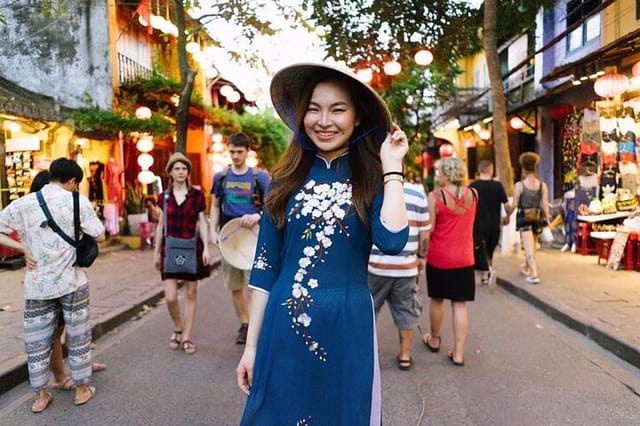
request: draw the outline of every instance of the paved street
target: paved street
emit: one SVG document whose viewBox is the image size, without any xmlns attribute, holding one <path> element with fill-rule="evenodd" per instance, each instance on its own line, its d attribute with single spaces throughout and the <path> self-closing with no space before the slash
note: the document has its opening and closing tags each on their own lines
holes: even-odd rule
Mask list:
<svg viewBox="0 0 640 426">
<path fill-rule="evenodd" d="M 397 370 L 395 360 L 397 336 L 385 307 L 378 322 L 383 386 L 384 425 L 496 424 L 614 424 L 631 425 L 640 423 L 640 371 L 581 334 L 572 331 L 505 289 L 534 296 L 546 311 L 554 305 L 606 333 L 619 331 L 617 342 L 638 341 L 627 321 L 639 320 L 634 311 L 640 305 L 634 285 L 640 285 L 640 272 L 610 271 L 595 264 L 596 257 L 542 250 L 540 257 L 542 285 L 526 286 L 517 274 L 519 259 L 516 255 L 499 255 L 496 260 L 502 287 L 493 294 L 479 287 L 476 302 L 470 304 L 470 329 L 464 369 L 451 366 L 445 355 L 452 342 L 448 311 L 443 336 L 443 350 L 436 355 L 426 351 L 417 338 L 414 342 L 414 369 L 408 373 Z M 153 307 L 159 290 L 157 274 L 151 266 L 151 252 L 118 251 L 102 255 L 91 270 L 93 321 L 102 330 L 109 329 L 109 304 L 121 313 L 139 305 L 136 300 L 150 300 L 148 313 L 123 323 L 96 341 L 95 359 L 109 364 L 107 372 L 95 374 L 94 383 L 99 390 L 95 400 L 82 409 L 71 406 L 72 394 L 56 391 L 54 404 L 40 417 L 30 414 L 32 392 L 25 381 L 0 397 L 0 416 L 3 425 L 79 424 L 195 424 L 236 425 L 245 400 L 235 386 L 234 370 L 242 348 L 233 342 L 237 326 L 229 297 L 217 275 L 203 282 L 200 289 L 198 319 L 194 338 L 199 350 L 193 358 L 166 348 L 171 326 L 164 304 Z M 3 344 L 3 363 L 20 355 L 11 356 L 8 349 L 21 353 L 21 312 L 0 312 L 2 338 L 10 344 Z M 23 272 L 0 272 L 1 298 L 21 310 L 21 297 L 12 298 L 6 288 L 22 289 L 11 281 Z M 427 328 L 426 311 L 421 324 Z M 584 287 L 585 291 L 575 294 L 570 292 Z"/>
</svg>

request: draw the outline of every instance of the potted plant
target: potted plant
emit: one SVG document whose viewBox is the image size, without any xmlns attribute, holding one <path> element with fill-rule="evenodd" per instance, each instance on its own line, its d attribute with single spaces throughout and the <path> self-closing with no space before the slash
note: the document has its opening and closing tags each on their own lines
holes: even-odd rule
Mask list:
<svg viewBox="0 0 640 426">
<path fill-rule="evenodd" d="M 148 217 L 145 205 L 145 196 L 141 186 L 139 185 L 134 186 L 127 183 L 126 187 L 125 202 L 125 210 L 127 214 L 127 222 L 130 235 L 139 235 L 139 224 L 148 221 Z"/>
</svg>

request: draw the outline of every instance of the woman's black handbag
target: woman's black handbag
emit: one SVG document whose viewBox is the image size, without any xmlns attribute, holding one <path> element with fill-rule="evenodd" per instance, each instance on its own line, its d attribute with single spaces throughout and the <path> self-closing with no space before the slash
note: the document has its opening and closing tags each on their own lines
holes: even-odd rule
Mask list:
<svg viewBox="0 0 640 426">
<path fill-rule="evenodd" d="M 79 238 L 80 228 L 79 199 L 79 192 L 73 191 L 74 223 L 74 228 L 75 240 L 71 238 L 60 229 L 53 219 L 44 198 L 39 190 L 36 195 L 41 208 L 46 217 L 48 226 L 69 244 L 76 248 L 76 261 L 73 266 L 86 267 L 91 266 L 99 254 L 98 244 L 94 238 L 87 234 L 83 234 L 82 238 Z"/>
<path fill-rule="evenodd" d="M 169 192 L 165 190 L 164 197 L 163 225 L 164 247 L 164 251 L 163 272 L 170 274 L 196 274 L 198 265 L 197 254 L 197 234 L 193 237 L 188 239 L 169 236 L 167 234 L 167 208 Z"/>
</svg>

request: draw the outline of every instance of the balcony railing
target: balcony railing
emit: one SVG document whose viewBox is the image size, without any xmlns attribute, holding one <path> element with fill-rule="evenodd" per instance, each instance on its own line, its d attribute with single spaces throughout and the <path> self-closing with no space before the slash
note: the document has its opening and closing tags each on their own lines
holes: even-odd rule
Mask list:
<svg viewBox="0 0 640 426">
<path fill-rule="evenodd" d="M 118 61 L 119 83 L 124 83 L 131 80 L 141 77 L 146 78 L 151 78 L 153 74 L 153 70 L 137 62 L 121 53 L 118 53 Z"/>
</svg>

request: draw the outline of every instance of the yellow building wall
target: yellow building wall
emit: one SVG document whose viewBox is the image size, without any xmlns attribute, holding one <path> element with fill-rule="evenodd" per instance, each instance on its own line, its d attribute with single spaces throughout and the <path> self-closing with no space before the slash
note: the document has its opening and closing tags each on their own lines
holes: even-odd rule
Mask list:
<svg viewBox="0 0 640 426">
<path fill-rule="evenodd" d="M 602 17 L 602 45 L 605 46 L 623 36 L 640 28 L 640 25 L 636 19 L 636 0 L 618 0 L 604 10 Z"/>
</svg>

